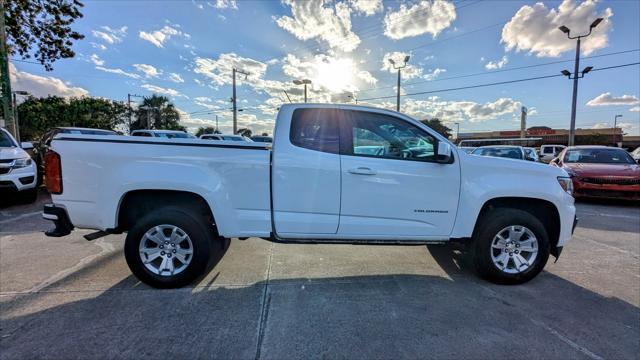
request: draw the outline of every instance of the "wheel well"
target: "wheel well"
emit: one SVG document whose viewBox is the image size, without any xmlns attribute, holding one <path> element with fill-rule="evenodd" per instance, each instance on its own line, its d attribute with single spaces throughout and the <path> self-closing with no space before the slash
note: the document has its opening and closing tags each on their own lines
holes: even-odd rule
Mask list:
<svg viewBox="0 0 640 360">
<path fill-rule="evenodd" d="M 482 218 L 494 208 L 513 208 L 525 211 L 531 214 L 541 221 L 547 230 L 551 246 L 551 254 L 557 257 L 558 255 L 557 245 L 559 240 L 560 230 L 560 220 L 559 213 L 555 205 L 548 201 L 540 199 L 521 197 L 503 197 L 492 199 L 486 202 L 483 206 L 478 216 L 474 230 L 474 235 Z"/>
<path fill-rule="evenodd" d="M 120 231 L 126 231 L 130 229 L 137 219 L 156 209 L 166 206 L 171 206 L 193 210 L 210 219 L 212 225 L 215 223 L 214 217 L 210 207 L 203 197 L 194 193 L 185 191 L 163 190 L 137 190 L 126 193 L 122 198 L 118 209 L 117 222 L 117 229 Z"/>
</svg>

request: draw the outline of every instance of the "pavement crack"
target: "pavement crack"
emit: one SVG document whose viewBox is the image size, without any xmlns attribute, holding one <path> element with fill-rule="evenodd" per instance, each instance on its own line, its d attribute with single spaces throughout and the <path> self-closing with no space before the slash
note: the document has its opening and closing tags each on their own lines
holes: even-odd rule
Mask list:
<svg viewBox="0 0 640 360">
<path fill-rule="evenodd" d="M 272 243 L 269 249 L 268 263 L 267 265 L 266 276 L 263 294 L 262 298 L 262 302 L 259 325 L 258 328 L 257 336 L 256 353 L 255 358 L 256 360 L 260 359 L 261 355 L 261 351 L 268 314 L 270 306 L 271 300 L 271 295 L 269 290 L 270 275 L 272 262 L 273 250 L 274 244 Z"/>
</svg>

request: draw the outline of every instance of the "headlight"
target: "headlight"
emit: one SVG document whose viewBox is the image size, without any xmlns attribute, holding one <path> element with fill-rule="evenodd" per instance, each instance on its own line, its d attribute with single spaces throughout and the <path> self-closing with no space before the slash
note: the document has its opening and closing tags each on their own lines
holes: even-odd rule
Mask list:
<svg viewBox="0 0 640 360">
<path fill-rule="evenodd" d="M 557 177 L 558 182 L 562 189 L 570 195 L 572 195 L 573 191 L 573 184 L 571 178 L 567 177 Z"/>
<path fill-rule="evenodd" d="M 32 159 L 30 158 L 24 158 L 22 159 L 16 159 L 14 163 L 13 168 L 22 168 L 30 166 L 32 162 Z"/>
</svg>

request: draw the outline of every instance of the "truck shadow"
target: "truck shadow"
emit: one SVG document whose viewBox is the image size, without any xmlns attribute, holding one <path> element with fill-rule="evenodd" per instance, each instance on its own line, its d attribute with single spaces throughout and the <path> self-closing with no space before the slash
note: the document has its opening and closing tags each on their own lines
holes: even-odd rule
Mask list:
<svg viewBox="0 0 640 360">
<path fill-rule="evenodd" d="M 507 358 L 524 357 L 547 358 L 636 358 L 640 348 L 640 308 L 616 298 L 603 296 L 547 272 L 530 282 L 520 286 L 496 286 L 477 279 L 469 270 L 461 254 L 446 247 L 434 247 L 429 250 L 447 276 L 401 274 L 315 278 L 271 279 L 248 285 L 215 283 L 217 276 L 194 287 L 172 290 L 156 290 L 141 284 L 129 276 L 105 289 L 87 290 L 65 290 L 73 279 L 63 279 L 35 293 L 0 297 L 2 308 L 0 338 L 3 359 L 26 358 L 248 358 L 359 358 Z M 95 271 L 122 254 L 113 253 L 73 275 L 89 288 Z"/>
</svg>

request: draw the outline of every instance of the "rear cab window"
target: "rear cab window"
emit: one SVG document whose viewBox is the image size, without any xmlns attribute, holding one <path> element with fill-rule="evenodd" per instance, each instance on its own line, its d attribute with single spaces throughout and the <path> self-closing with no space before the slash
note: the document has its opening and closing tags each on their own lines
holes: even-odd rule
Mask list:
<svg viewBox="0 0 640 360">
<path fill-rule="evenodd" d="M 291 144 L 295 146 L 311 150 L 337 154 L 339 153 L 340 148 L 339 123 L 338 118 L 340 110 L 336 109 L 314 108 L 307 108 L 305 109 L 297 109 L 293 112 L 289 136 Z"/>
</svg>

